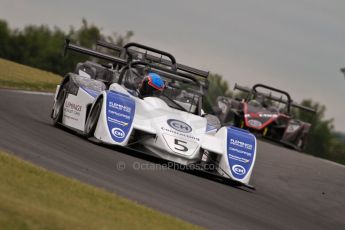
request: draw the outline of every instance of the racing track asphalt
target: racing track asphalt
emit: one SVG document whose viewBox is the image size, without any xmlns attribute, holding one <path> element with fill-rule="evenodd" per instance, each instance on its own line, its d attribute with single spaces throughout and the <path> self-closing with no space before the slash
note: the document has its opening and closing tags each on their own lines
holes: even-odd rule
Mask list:
<svg viewBox="0 0 345 230">
<path fill-rule="evenodd" d="M 177 170 L 153 168 L 152 158 L 130 151 L 125 151 L 94 144 L 75 134 L 52 126 L 49 115 L 53 99 L 51 95 L 30 94 L 0 89 L 0 148 L 9 151 L 22 158 L 48 169 L 93 185 L 103 188 L 160 211 L 204 227 L 214 229 L 345 229 L 345 167 L 334 163 L 316 158 L 261 141 L 258 142 L 257 159 L 251 182 L 257 189 L 256 191 L 244 190 L 217 182 L 206 178 Z M 138 164 L 151 168 L 143 170 L 137 169 Z M 121 166 L 119 171 L 117 164 Z"/>
</svg>

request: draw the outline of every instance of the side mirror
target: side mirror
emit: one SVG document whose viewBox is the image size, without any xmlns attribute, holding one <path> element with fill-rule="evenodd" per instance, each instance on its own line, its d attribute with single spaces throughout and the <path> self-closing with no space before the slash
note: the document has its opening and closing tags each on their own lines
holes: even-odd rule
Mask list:
<svg viewBox="0 0 345 230">
<path fill-rule="evenodd" d="M 211 126 L 217 130 L 221 128 L 221 123 L 218 117 L 214 115 L 207 114 L 205 117 L 209 126 Z"/>
</svg>

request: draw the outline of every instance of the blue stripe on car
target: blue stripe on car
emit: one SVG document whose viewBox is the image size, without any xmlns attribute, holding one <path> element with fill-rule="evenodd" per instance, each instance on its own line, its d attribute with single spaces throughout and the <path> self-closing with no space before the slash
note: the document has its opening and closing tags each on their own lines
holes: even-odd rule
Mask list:
<svg viewBox="0 0 345 230">
<path fill-rule="evenodd" d="M 232 174 L 235 178 L 240 180 L 244 178 L 247 174 L 251 167 L 253 163 L 254 156 L 256 153 L 256 143 L 255 136 L 251 134 L 246 130 L 241 129 L 234 127 L 227 127 L 227 154 L 229 166 Z"/>
<path fill-rule="evenodd" d="M 115 142 L 121 143 L 125 140 L 129 133 L 131 129 L 135 112 L 135 103 L 134 99 L 125 94 L 113 91 L 107 91 L 106 112 L 106 116 L 108 128 L 112 138 Z"/>
<path fill-rule="evenodd" d="M 87 93 L 94 98 L 96 98 L 101 92 L 100 91 L 96 91 L 85 87 L 79 87 L 81 88 Z"/>
</svg>

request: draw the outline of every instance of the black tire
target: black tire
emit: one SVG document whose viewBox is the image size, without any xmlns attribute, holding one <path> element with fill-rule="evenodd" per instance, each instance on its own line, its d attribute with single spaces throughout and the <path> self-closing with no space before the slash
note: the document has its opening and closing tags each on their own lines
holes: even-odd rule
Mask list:
<svg viewBox="0 0 345 230">
<path fill-rule="evenodd" d="M 299 152 L 303 152 L 305 148 L 305 137 L 301 136 L 303 137 L 301 137 L 296 141 L 296 145 L 297 149 Z"/>
<path fill-rule="evenodd" d="M 53 120 L 53 125 L 56 126 L 62 121 L 63 111 L 63 109 L 66 97 L 68 92 L 67 91 L 67 83 L 63 85 L 59 92 L 55 103 L 54 104 L 52 111 L 51 116 Z"/>
<path fill-rule="evenodd" d="M 94 135 L 94 133 L 97 126 L 98 121 L 101 111 L 103 102 L 103 98 L 101 96 L 101 98 L 97 100 L 97 101 L 90 112 L 85 125 L 85 135 L 87 138 L 95 136 Z"/>
</svg>

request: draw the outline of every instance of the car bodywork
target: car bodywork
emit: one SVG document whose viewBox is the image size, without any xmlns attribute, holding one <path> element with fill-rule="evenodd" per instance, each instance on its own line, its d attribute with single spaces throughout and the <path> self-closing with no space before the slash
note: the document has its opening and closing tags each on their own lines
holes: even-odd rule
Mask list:
<svg viewBox="0 0 345 230">
<path fill-rule="evenodd" d="M 62 125 L 98 142 L 130 148 L 139 148 L 143 151 L 182 165 L 197 165 L 197 168 L 220 177 L 232 180 L 248 187 L 256 156 L 256 137 L 245 130 L 234 127 L 220 127 L 219 119 L 211 115 L 204 115 L 202 109 L 202 99 L 206 89 L 208 72 L 200 70 L 176 63 L 175 57 L 166 52 L 135 43 L 130 43 L 122 47 L 100 41 L 99 45 L 120 52 L 120 56 L 114 56 L 72 44 L 67 39 L 65 49 L 74 51 L 107 61 L 107 65 L 102 65 L 89 61 L 78 64 L 75 71 L 67 74 L 57 88 L 51 116 L 55 124 Z M 136 89 L 145 71 L 155 72 L 162 76 L 166 84 L 166 88 L 162 95 L 142 98 L 138 97 Z"/>
<path fill-rule="evenodd" d="M 315 113 L 315 111 L 311 108 L 306 107 L 293 102 L 290 96 L 287 92 L 262 84 L 257 84 L 250 88 L 244 87 L 236 84 L 235 89 L 239 90 L 247 95 L 242 99 L 237 98 L 221 97 L 217 97 L 216 107 L 217 113 L 219 118 L 223 124 L 228 125 L 232 124 L 238 127 L 247 129 L 254 133 L 281 143 L 296 149 L 297 150 L 302 151 L 306 145 L 308 134 L 311 128 L 311 124 L 295 118 L 292 114 L 292 109 L 298 109 L 308 112 Z M 280 97 L 272 94 L 273 92 L 280 95 Z M 270 91 L 270 93 L 264 92 L 262 91 Z"/>
</svg>

